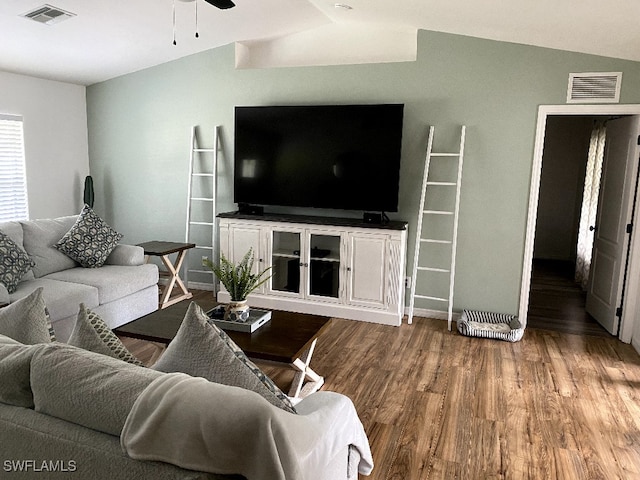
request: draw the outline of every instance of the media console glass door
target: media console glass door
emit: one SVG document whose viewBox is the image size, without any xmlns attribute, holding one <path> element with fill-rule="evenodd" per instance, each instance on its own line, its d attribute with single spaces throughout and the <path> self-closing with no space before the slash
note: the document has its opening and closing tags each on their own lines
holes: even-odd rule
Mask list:
<svg viewBox="0 0 640 480">
<path fill-rule="evenodd" d="M 274 230 L 271 234 L 270 248 L 271 254 L 272 277 L 270 283 L 270 290 L 275 293 L 279 293 L 294 296 L 302 296 L 301 281 L 302 255 L 302 236 L 300 231 Z"/>
<path fill-rule="evenodd" d="M 270 234 L 271 263 L 273 276 L 270 282 L 270 293 L 299 298 L 308 298 L 313 297 L 327 301 L 336 302 L 342 301 L 343 297 L 341 286 L 343 282 L 341 278 L 342 254 L 342 237 L 339 231 L 335 233 L 305 229 L 274 229 Z"/>
<path fill-rule="evenodd" d="M 306 290 L 309 296 L 323 297 L 328 298 L 337 299 L 341 298 L 340 280 L 341 264 L 341 234 L 316 233 L 312 232 L 309 235 L 309 240 L 308 261 L 304 262 L 308 272 L 307 280 L 308 284 Z"/>
</svg>

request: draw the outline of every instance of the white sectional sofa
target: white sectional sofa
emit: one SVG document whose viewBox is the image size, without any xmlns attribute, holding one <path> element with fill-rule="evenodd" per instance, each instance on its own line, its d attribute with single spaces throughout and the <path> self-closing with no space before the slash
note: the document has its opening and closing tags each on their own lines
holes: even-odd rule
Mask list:
<svg viewBox="0 0 640 480">
<path fill-rule="evenodd" d="M 369 475 L 374 466 L 367 434 L 349 397 L 333 392 L 316 392 L 294 404 L 209 318 L 197 304 L 191 303 L 176 335 L 156 364 L 146 369 L 95 314 L 82 308 L 69 344 L 53 341 L 41 287 L 34 294 L 0 310 L 0 438 L 1 478 L 33 479 L 40 475 L 48 480 L 72 478 L 103 480 L 156 479 L 211 480 L 357 480 L 358 474 Z"/>
<path fill-rule="evenodd" d="M 288 413 L 271 404 L 255 392 L 178 373 L 164 373 L 126 363 L 120 360 L 60 343 L 24 345 L 0 334 L 0 440 L 2 464 L 0 478 L 61 480 L 70 478 L 106 480 L 357 480 L 359 470 L 369 472 L 371 459 L 365 437 L 360 444 L 367 457 L 362 460 L 358 449 L 349 445 L 362 428 L 352 403 L 347 397 L 333 392 L 317 392 L 304 399 L 296 406 L 297 414 Z M 143 423 L 156 418 L 163 433 L 157 435 Z M 163 409 L 163 415 L 148 415 L 145 408 Z M 239 471 L 247 475 L 214 473 L 225 469 L 229 472 Z M 152 441 L 138 440 L 147 436 L 150 432 Z M 162 399 L 162 404 L 152 404 L 155 398 Z"/>
<path fill-rule="evenodd" d="M 156 310 L 158 306 L 158 267 L 153 264 L 145 264 L 143 248 L 137 246 L 120 244 L 114 249 L 103 266 L 96 268 L 85 268 L 53 246 L 75 224 L 78 215 L 57 218 L 0 223 L 0 231 L 9 237 L 27 253 L 35 263 L 34 267 L 23 276 L 15 292 L 9 294 L 4 285 L 0 284 L 0 305 L 13 302 L 28 295 L 38 288 L 43 287 L 43 294 L 57 339 L 65 342 L 73 330 L 80 303 L 95 312 L 112 328 L 116 327 Z"/>
</svg>

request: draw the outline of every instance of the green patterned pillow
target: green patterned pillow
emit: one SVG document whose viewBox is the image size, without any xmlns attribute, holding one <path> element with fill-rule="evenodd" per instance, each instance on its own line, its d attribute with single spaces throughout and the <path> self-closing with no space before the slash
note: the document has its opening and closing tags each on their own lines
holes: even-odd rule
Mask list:
<svg viewBox="0 0 640 480">
<path fill-rule="evenodd" d="M 123 236 L 113 229 L 92 210 L 89 206 L 85 205 L 76 222 L 68 232 L 55 244 L 56 248 L 86 268 L 92 268 L 101 267 Z"/>
<path fill-rule="evenodd" d="M 290 400 L 242 351 L 222 330 L 210 323 L 206 314 L 196 303 L 192 302 L 176 335 L 158 361 L 152 368 L 165 373 L 179 372 L 204 378 L 212 382 L 239 387 L 256 392 L 273 405 L 291 413 L 297 413 Z"/>
<path fill-rule="evenodd" d="M 130 353 L 109 327 L 97 314 L 86 308 L 84 304 L 80 304 L 80 309 L 74 329 L 67 343 L 70 345 L 125 361 L 132 364 L 140 366 L 145 366 Z"/>
<path fill-rule="evenodd" d="M 24 275 L 35 266 L 35 263 L 24 250 L 5 234 L 0 231 L 0 281 L 6 288 L 9 293 L 14 293 L 18 284 Z"/>
</svg>

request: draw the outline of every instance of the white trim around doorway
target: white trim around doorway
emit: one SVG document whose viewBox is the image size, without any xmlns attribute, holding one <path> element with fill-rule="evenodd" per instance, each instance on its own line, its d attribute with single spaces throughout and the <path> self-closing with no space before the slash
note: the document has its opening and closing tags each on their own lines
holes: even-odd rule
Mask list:
<svg viewBox="0 0 640 480">
<path fill-rule="evenodd" d="M 632 104 L 625 105 L 543 105 L 538 108 L 538 112 L 531 178 L 530 192 L 525 242 L 519 310 L 519 317 L 526 326 L 530 289 L 535 235 L 543 154 L 547 117 L 553 115 L 640 115 L 640 105 Z M 640 315 L 640 295 L 626 295 L 619 336 L 620 340 L 626 343 L 631 343 L 635 323 Z M 629 258 L 629 274 L 627 278 L 626 291 L 631 292 L 640 292 L 640 275 L 636 274 L 640 272 L 640 236 L 637 232 L 638 228 L 633 228 Z"/>
</svg>

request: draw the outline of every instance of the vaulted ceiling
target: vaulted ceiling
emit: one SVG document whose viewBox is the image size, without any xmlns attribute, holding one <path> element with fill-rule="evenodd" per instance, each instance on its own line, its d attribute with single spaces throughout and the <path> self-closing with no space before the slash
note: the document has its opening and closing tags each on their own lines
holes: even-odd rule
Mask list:
<svg viewBox="0 0 640 480">
<path fill-rule="evenodd" d="M 326 0 L 235 0 L 236 7 L 222 11 L 201 0 L 146 0 L 101 2 L 82 0 L 48 0 L 52 6 L 76 14 L 67 20 L 49 25 L 20 16 L 45 4 L 42 0 L 1 0 L 0 5 L 0 70 L 87 85 L 223 45 L 236 43 L 236 63 L 239 68 L 305 64 L 328 64 L 405 61 L 415 58 L 416 30 L 424 29 L 640 61 L 640 3 L 636 0 L 473 0 L 346 0 L 339 4 Z M 195 38 L 196 6 L 199 38 Z"/>
</svg>

